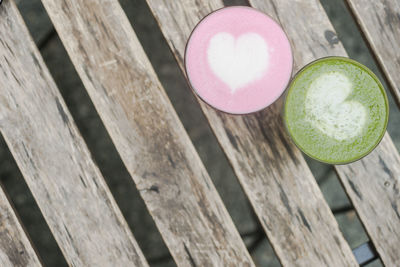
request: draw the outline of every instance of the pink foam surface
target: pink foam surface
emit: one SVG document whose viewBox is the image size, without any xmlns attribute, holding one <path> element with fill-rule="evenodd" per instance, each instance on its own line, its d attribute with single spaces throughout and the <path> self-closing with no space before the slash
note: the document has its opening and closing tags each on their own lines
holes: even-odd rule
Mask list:
<svg viewBox="0 0 400 267">
<path fill-rule="evenodd" d="M 208 104 L 218 109 L 229 113 L 238 114 L 244 114 L 254 112 L 262 109 L 268 106 L 278 99 L 288 85 L 291 76 L 293 60 L 290 44 L 286 35 L 282 29 L 275 21 L 265 14 L 255 9 L 248 7 L 228 7 L 216 11 L 207 16 L 197 25 L 188 41 L 185 54 L 185 65 L 188 78 L 194 91 Z M 265 41 L 269 50 L 269 62 L 266 70 L 261 78 L 247 84 L 233 93 L 228 85 L 221 80 L 211 69 L 208 63 L 207 52 L 210 40 L 213 36 L 222 32 L 228 33 L 237 38 L 243 34 L 250 33 L 258 33 Z"/>
</svg>

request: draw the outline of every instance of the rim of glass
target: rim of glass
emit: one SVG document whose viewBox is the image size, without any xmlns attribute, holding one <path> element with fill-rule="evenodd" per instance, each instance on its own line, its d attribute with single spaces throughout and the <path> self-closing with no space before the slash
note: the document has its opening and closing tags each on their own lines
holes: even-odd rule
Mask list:
<svg viewBox="0 0 400 267">
<path fill-rule="evenodd" d="M 291 77 L 294 72 L 294 61 L 293 46 L 286 31 L 284 29 L 282 25 L 276 20 L 266 13 L 254 7 L 237 5 L 238 6 L 225 6 L 218 9 L 212 11 L 199 20 L 192 30 L 186 42 L 185 47 L 183 62 L 184 75 L 190 88 L 195 95 L 204 103 L 209 107 L 219 112 L 224 113 L 230 115 L 240 116 L 244 116 L 251 115 L 257 113 L 266 109 L 272 105 L 277 102 L 277 100 L 283 96 L 288 88 L 291 82 Z M 211 15 L 220 11 L 228 9 L 233 9 L 235 8 L 243 8 L 255 11 L 262 14 L 270 19 L 278 25 L 284 33 L 289 44 L 291 55 L 291 65 L 292 65 L 290 74 L 287 82 L 284 88 L 277 98 L 272 101 L 271 103 L 256 110 L 244 113 L 238 113 L 222 110 L 212 105 L 201 96 L 194 87 L 191 82 L 190 78 L 188 74 L 186 62 L 186 56 L 190 40 L 196 29 L 201 23 Z"/>
<path fill-rule="evenodd" d="M 340 165 L 352 163 L 359 160 L 363 158 L 372 152 L 380 143 L 385 135 L 389 118 L 389 104 L 387 96 L 384 87 L 377 76 L 366 66 L 352 59 L 346 57 L 336 56 L 326 56 L 312 61 L 301 68 L 295 75 L 292 79 L 287 88 L 287 92 L 284 101 L 283 110 L 284 108 L 283 119 L 286 130 L 294 144 L 305 154 L 311 158 L 323 163 L 335 165 Z M 317 158 L 306 151 L 296 140 L 290 131 L 288 126 L 286 114 L 287 114 L 287 99 L 291 92 L 291 90 L 295 84 L 298 78 L 302 73 L 306 71 L 309 66 L 313 65 L 322 61 L 327 61 L 329 60 L 335 60 L 344 61 L 357 66 L 366 71 L 375 81 L 378 85 L 384 98 L 386 111 L 386 116 L 383 129 L 375 145 L 365 152 L 356 157 L 346 161 L 327 161 Z"/>
</svg>

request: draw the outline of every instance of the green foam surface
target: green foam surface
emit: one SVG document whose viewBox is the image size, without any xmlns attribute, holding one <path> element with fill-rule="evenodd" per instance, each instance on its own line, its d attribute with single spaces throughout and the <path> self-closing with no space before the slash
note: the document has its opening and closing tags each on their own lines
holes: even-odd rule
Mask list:
<svg viewBox="0 0 400 267">
<path fill-rule="evenodd" d="M 388 119 L 388 102 L 383 86 L 372 72 L 364 66 L 350 59 L 337 57 L 330 57 L 318 60 L 308 65 L 297 74 L 289 86 L 284 109 L 284 119 L 289 133 L 296 145 L 306 154 L 320 161 L 335 164 L 348 163 L 359 159 L 372 151 L 382 138 L 385 132 Z M 310 98 L 308 94 L 310 88 L 315 88 L 315 81 L 328 74 L 331 78 L 332 74 L 345 76 L 351 84 L 351 91 L 339 106 L 334 100 L 331 94 L 327 93 L 326 98 L 321 100 L 327 102 L 332 101 L 332 105 L 320 110 L 332 114 L 329 118 L 338 118 L 336 122 L 326 119 L 326 115 L 310 114 Z M 348 109 L 360 105 L 364 106 L 362 117 L 364 118 L 361 129 L 355 127 L 357 122 L 350 122 L 345 126 L 341 125 L 340 117 L 345 115 L 338 112 L 337 108 L 345 109 L 347 107 L 342 103 L 357 103 L 357 105 L 347 105 Z M 354 134 L 347 133 L 348 138 L 340 131 L 340 127 L 354 127 Z M 332 86 L 332 79 L 329 80 L 329 90 L 334 90 L 335 86 Z M 343 82 L 338 82 L 338 86 L 343 86 Z M 337 134 L 333 130 L 339 126 Z M 319 86 L 324 83 L 318 82 Z"/>
</svg>

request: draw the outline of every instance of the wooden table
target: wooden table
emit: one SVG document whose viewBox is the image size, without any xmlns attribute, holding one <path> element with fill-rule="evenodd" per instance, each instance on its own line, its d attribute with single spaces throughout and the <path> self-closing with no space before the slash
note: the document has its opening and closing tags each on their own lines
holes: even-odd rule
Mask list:
<svg viewBox="0 0 400 267">
<path fill-rule="evenodd" d="M 79 75 L 130 175 L 135 183 L 176 263 L 180 266 L 255 266 L 210 178 L 171 104 L 128 20 L 117 0 L 85 1 L 41 0 L 45 7 Z M 218 112 L 198 101 L 250 201 L 267 236 L 283 266 L 358 266 L 363 251 L 376 252 L 386 266 L 400 266 L 400 157 L 388 133 L 375 151 L 365 158 L 349 165 L 334 167 L 372 242 L 353 253 L 339 229 L 338 225 L 302 155 L 286 135 L 280 116 L 280 102 L 261 112 L 246 116 L 234 116 Z M 28 185 L 68 264 L 72 266 L 149 266 L 146 261 L 78 130 L 13 1 L 5 0 L 0 7 L 0 129 Z M 319 0 L 250 0 L 250 5 L 268 14 L 281 23 L 294 47 L 295 71 L 316 58 L 331 55 L 347 56 Z M 400 5 L 398 1 L 347 0 L 390 85 L 394 97 L 400 105 Z M 185 44 L 192 29 L 203 16 L 223 6 L 222 0 L 188 0 L 182 1 L 146 0 L 182 70 Z M 4 192 L 0 188 L 0 266 L 41 266 L 40 261 Z"/>
</svg>

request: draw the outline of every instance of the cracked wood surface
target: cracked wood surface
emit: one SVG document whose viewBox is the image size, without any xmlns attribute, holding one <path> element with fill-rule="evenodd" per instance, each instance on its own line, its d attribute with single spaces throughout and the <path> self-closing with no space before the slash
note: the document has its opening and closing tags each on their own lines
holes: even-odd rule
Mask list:
<svg viewBox="0 0 400 267">
<path fill-rule="evenodd" d="M 4 2 L 0 8 L 0 123 L 0 129 L 40 209 L 67 261 L 72 266 L 125 266 L 129 265 L 148 266 L 121 213 L 115 203 L 100 172 L 95 164 L 66 107 L 61 96 L 28 32 L 20 15 L 13 1 L 9 0 Z M 0 235 L 1 242 L 7 242 L 7 238 L 18 238 L 2 231 Z M 24 245 L 27 250 L 26 241 L 17 246 L 9 247 L 19 253 Z M 18 261 L 27 260 L 23 255 L 17 255 Z M 36 263 L 32 260 L 25 265 L 32 266 Z M 1 225 L 8 222 L 1 220 Z M 11 241 L 8 246 L 14 246 Z M 11 264 L 15 263 L 11 257 Z M 1 260 L 5 255 L 0 255 Z"/>
<path fill-rule="evenodd" d="M 37 267 L 42 266 L 33 248 L 18 219 L 1 186 L 0 187 L 0 266 L 8 267 L 15 266 L 32 266 Z"/>
<path fill-rule="evenodd" d="M 338 175 L 361 220 L 376 248 L 383 262 L 388 266 L 400 266 L 399 242 L 400 238 L 400 195 L 399 191 L 400 181 L 400 156 L 387 132 L 379 146 L 370 154 L 361 160 L 351 164 L 335 166 Z M 315 0 L 293 2 L 288 0 L 281 1 L 275 0 L 271 1 L 249 0 L 254 6 L 270 14 L 276 14 L 276 17 L 287 32 L 292 42 L 297 69 L 315 59 L 331 55 L 347 56 L 343 46 L 336 36 L 335 32 L 326 14 L 319 1 Z"/>
<path fill-rule="evenodd" d="M 42 0 L 69 55 L 114 143 L 124 163 L 136 184 L 157 226 L 177 264 L 183 266 L 253 266 L 252 261 L 235 227 L 193 146 L 157 78 L 131 26 L 117 0 L 85 1 Z"/>
<path fill-rule="evenodd" d="M 374 241 L 378 251 L 384 263 L 388 266 L 400 266 L 400 255 L 399 251 L 400 241 L 400 162 L 399 157 L 390 152 L 395 149 L 391 141 L 381 146 L 391 158 L 388 162 L 385 158 L 375 158 L 375 164 L 378 163 L 380 167 L 372 174 L 381 179 L 379 186 L 371 187 L 368 183 L 355 185 L 348 181 L 347 188 L 352 190 L 362 202 L 366 202 L 366 204 L 357 208 L 363 212 L 371 217 L 375 216 L 380 219 L 377 222 L 369 221 L 364 222 L 367 228 L 371 229 L 369 234 Z M 393 0 L 376 1 L 356 0 L 346 0 L 367 40 L 391 87 L 393 96 L 400 108 L 400 2 Z M 365 200 L 371 195 L 363 193 L 363 191 L 372 192 L 373 201 Z M 359 169 L 354 171 L 361 176 L 365 175 L 366 170 L 362 173 Z"/>
<path fill-rule="evenodd" d="M 385 138 L 374 152 L 362 160 L 345 166 L 337 166 L 336 170 L 341 177 L 341 180 L 364 226 L 385 266 L 400 266 L 400 194 L 399 190 L 400 186 L 400 158 L 398 154 L 393 151 L 397 151 L 387 132 Z"/>
<path fill-rule="evenodd" d="M 393 95 L 399 108 L 400 106 L 400 28 L 400 2 L 396 0 L 370 1 L 372 0 L 346 0 L 368 42 L 391 87 Z"/>
<path fill-rule="evenodd" d="M 290 141 L 286 135 L 284 127 L 279 114 L 281 109 L 279 102 L 271 107 L 254 115 L 240 116 L 230 115 L 216 111 L 201 101 L 199 102 L 212 128 L 229 159 L 267 234 L 271 243 L 283 265 L 288 266 L 358 266 L 349 247 L 338 228 L 337 224 L 314 179 L 301 153 Z M 206 15 L 212 11 L 222 7 L 222 2 L 217 0 L 203 1 L 193 0 L 177 1 L 147 0 L 181 68 L 183 69 L 183 58 L 186 41 L 195 25 Z"/>
</svg>

